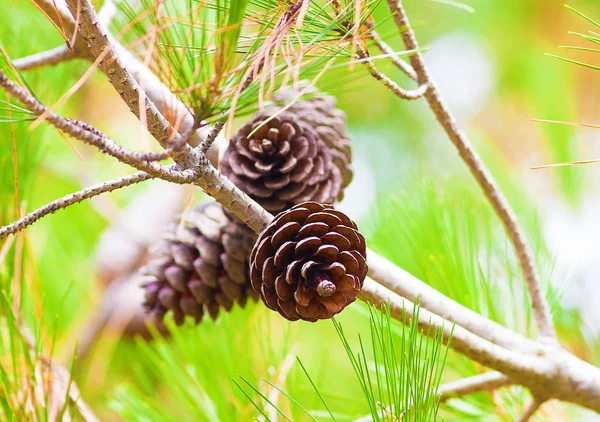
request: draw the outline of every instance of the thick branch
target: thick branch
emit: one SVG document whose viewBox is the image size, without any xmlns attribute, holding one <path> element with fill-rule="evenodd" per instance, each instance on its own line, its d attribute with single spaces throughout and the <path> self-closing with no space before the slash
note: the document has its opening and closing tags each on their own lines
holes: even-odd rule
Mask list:
<svg viewBox="0 0 600 422">
<path fill-rule="evenodd" d="M 182 133 L 190 129 L 194 124 L 194 118 L 190 111 L 160 80 L 143 62 L 114 39 L 111 35 L 107 33 L 108 42 L 113 46 L 116 55 L 135 79 L 155 106 L 169 122 L 179 122 L 178 131 Z M 64 0 L 32 0 L 58 26 L 64 26 L 68 35 L 72 36 L 75 26 L 75 22 L 68 9 Z M 112 2 L 110 6 L 106 3 L 97 15 L 100 28 L 107 31 L 107 23 L 116 11 Z M 74 49 L 77 56 L 93 61 L 96 59 L 88 50 L 85 40 L 81 37 L 76 37 Z M 189 140 L 190 146 L 197 146 L 206 136 L 210 129 L 203 125 Z M 58 10 L 59 15 L 56 14 L 55 5 Z"/>
<path fill-rule="evenodd" d="M 87 0 L 67 0 L 67 4 L 73 16 L 79 16 L 79 23 L 78 27 L 79 33 L 87 42 L 90 54 L 95 58 L 104 56 L 98 65 L 107 76 L 110 82 L 128 106 L 131 112 L 139 119 L 145 116 L 148 126 L 148 130 L 163 148 L 167 148 L 171 140 L 177 143 L 179 135 L 151 101 L 147 97 L 133 77 L 124 67 L 107 37 L 100 27 L 98 18 L 91 3 Z"/>
<path fill-rule="evenodd" d="M 384 286 L 411 301 L 418 299 L 422 307 L 448 320 L 493 343 L 512 349 L 533 352 L 539 351 L 539 345 L 535 342 L 484 317 L 452 300 L 406 271 L 369 249 L 368 254 L 369 276 Z"/>
<path fill-rule="evenodd" d="M 34 54 L 29 56 L 14 60 L 13 64 L 18 70 L 24 71 L 34 69 L 39 67 L 58 64 L 62 62 L 74 59 L 77 56 L 65 45 L 50 50 Z"/>
<path fill-rule="evenodd" d="M 43 217 L 74 204 L 104 193 L 109 192 L 147 180 L 153 177 L 144 172 L 139 172 L 134 174 L 115 179 L 111 181 L 100 183 L 71 194 L 69 194 L 51 202 L 8 225 L 0 228 L 0 238 L 17 232 L 31 225 Z"/>
<path fill-rule="evenodd" d="M 440 386 L 438 393 L 442 402 L 450 399 L 484 391 L 489 391 L 494 390 L 500 387 L 511 385 L 513 383 L 508 377 L 501 373 L 497 372 L 488 372 L 470 377 L 457 380 Z"/>
<path fill-rule="evenodd" d="M 418 325 L 426 334 L 430 326 L 441 331 L 444 342 L 448 342 L 451 337 L 451 347 L 460 353 L 488 367 L 510 376 L 516 375 L 521 377 L 526 373 L 537 379 L 543 378 L 552 368 L 546 362 L 536 357 L 510 351 L 481 338 L 465 329 L 458 326 L 453 327 L 451 323 L 421 307 L 418 317 Z M 360 298 L 377 306 L 385 305 L 389 302 L 391 315 L 396 319 L 402 321 L 405 314 L 410 318 L 415 317 L 412 313 L 412 303 L 388 290 L 371 279 L 367 278 L 359 295 Z"/>
<path fill-rule="evenodd" d="M 233 213 L 242 221 L 259 233 L 273 217 L 240 190 L 230 181 L 219 173 L 207 160 L 196 151 L 191 150 L 188 144 L 178 152 L 171 156 L 181 169 L 192 169 L 197 176 L 195 183 Z M 75 15 L 79 6 L 80 23 L 79 28 L 80 32 L 90 45 L 91 54 L 96 58 L 102 54 L 107 54 L 99 65 L 109 77 L 109 81 L 121 95 L 131 111 L 139 117 L 139 88 L 137 83 L 115 55 L 113 47 L 98 25 L 93 7 L 88 0 L 68 0 L 68 4 Z M 167 143 L 169 136 L 173 137 L 175 144 L 179 144 L 179 135 L 172 131 L 168 121 L 161 115 L 151 101 L 142 95 L 146 104 L 145 108 L 148 115 L 149 130 L 163 147 L 168 147 Z"/>
<path fill-rule="evenodd" d="M 507 234 L 513 245 L 524 275 L 532 302 L 534 317 L 538 325 L 542 337 L 554 340 L 556 336 L 548 305 L 541 288 L 541 285 L 530 248 L 513 211 L 488 170 L 466 136 L 458 127 L 454 118 L 444 103 L 421 53 L 418 52 L 419 46 L 402 5 L 401 0 L 386 0 L 407 49 L 418 51 L 409 57 L 412 65 L 417 74 L 419 85 L 426 84 L 430 86 L 425 95 L 431 109 L 478 183 L 505 227 Z"/>
</svg>

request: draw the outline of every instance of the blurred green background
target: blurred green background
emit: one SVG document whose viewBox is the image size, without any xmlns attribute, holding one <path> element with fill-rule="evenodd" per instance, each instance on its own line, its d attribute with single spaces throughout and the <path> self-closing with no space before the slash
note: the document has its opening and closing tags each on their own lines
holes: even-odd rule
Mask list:
<svg viewBox="0 0 600 422">
<path fill-rule="evenodd" d="M 546 56 L 551 53 L 599 65 L 600 57 L 588 52 L 558 50 L 558 46 L 582 44 L 568 31 L 585 32 L 594 27 L 556 1 L 528 0 L 467 0 L 474 13 L 444 2 L 406 0 L 406 6 L 432 72 L 448 104 L 513 205 L 532 242 L 542 277 L 551 285 L 553 314 L 564 343 L 577 354 L 600 365 L 600 312 L 593 299 L 599 295 L 600 207 L 600 164 L 531 170 L 538 165 L 600 157 L 600 130 L 537 122 L 533 118 L 598 124 L 600 73 Z M 355 179 L 340 207 L 358 222 L 371 247 L 460 302 L 512 328 L 530 332 L 528 305 L 518 267 L 502 228 L 424 102 L 402 102 L 357 67 L 351 82 L 340 86 L 336 78 L 323 75 L 318 88 L 337 96 L 339 107 L 346 112 L 354 144 Z M 146 343 L 108 332 L 73 372 L 83 397 L 103 420 L 254 420 L 256 410 L 229 379 L 241 375 L 257 386 L 263 377 L 275 383 L 288 357 L 299 355 L 339 420 L 353 420 L 369 411 L 332 323 L 288 323 L 257 304 L 223 317 L 217 322 L 174 329 L 173 339 Z M 103 301 L 104 286 L 95 273 L 99 238 L 129 203 L 149 191 L 169 189 L 164 183 L 151 181 L 74 206 L 42 220 L 17 237 L 1 266 L 4 290 L 17 278 L 21 286 L 24 319 L 34 326 L 41 324 L 48 349 L 53 342 L 56 359 L 69 363 L 76 343 L 82 341 Z M 89 185 L 131 172 L 128 168 L 85 146 L 65 138 L 44 124 L 31 131 L 28 123 L 0 124 L 0 220 L 4 225 L 16 218 L 15 175 L 18 180 L 18 198 L 22 211 L 30 211 L 58 197 Z M 98 70 L 59 110 L 61 114 L 89 122 L 128 148 L 151 149 L 138 124 Z M 12 59 L 59 46 L 62 38 L 30 1 L 0 0 L 0 43 Z M 527 401 L 525 392 L 515 388 L 495 394 L 482 393 L 441 407 L 444 420 L 513 420 Z M 45 104 L 54 104 L 89 68 L 87 61 L 74 61 L 25 73 L 28 82 Z M 295 364 L 282 381 L 290 393 L 324 420 L 330 418 Z M 338 318 L 351 339 L 369 329 L 365 304 L 355 303 Z M 549 403 L 534 420 L 600 420 L 569 406 Z M 482 368 L 451 352 L 442 378 L 449 380 L 478 373 Z M 574 0 L 569 4 L 600 20 L 600 6 L 597 1 Z M 402 47 L 389 19 L 378 30 L 396 50 Z M 406 76 L 383 63 L 379 66 L 404 86 L 411 86 Z M 384 1 L 373 13 L 376 21 L 385 19 L 389 13 Z M 143 206 L 137 217 L 153 231 L 152 220 L 143 218 Z M 186 191 L 184 202 L 191 195 L 201 198 L 198 192 Z M 298 411 L 293 420 L 308 420 Z M 14 165 L 13 130 L 17 169 Z"/>
</svg>

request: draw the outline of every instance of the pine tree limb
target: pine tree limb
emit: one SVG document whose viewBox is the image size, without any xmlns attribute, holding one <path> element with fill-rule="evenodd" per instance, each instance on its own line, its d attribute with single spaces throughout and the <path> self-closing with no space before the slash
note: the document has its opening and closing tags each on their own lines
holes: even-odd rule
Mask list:
<svg viewBox="0 0 600 422">
<path fill-rule="evenodd" d="M 116 39 L 106 32 L 109 43 L 113 46 L 115 53 L 159 111 L 171 122 L 179 122 L 178 130 L 183 133 L 190 129 L 194 124 L 194 117 L 189 110 L 160 80 L 149 68 L 132 53 L 120 44 Z M 75 22 L 64 0 L 31 0 L 59 27 L 64 26 L 68 36 L 71 37 L 75 29 Z M 76 37 L 76 41 L 73 47 L 76 56 L 93 62 L 95 58 L 87 47 L 85 40 L 81 37 Z M 111 8 L 105 9 L 103 5 L 98 17 L 98 24 L 104 31 L 108 31 L 107 23 L 113 18 L 109 15 L 117 11 Z M 197 146 L 206 136 L 210 129 L 206 126 L 202 126 L 190 137 L 189 144 L 193 147 Z"/>
<path fill-rule="evenodd" d="M 417 81 L 418 78 L 413 68 L 407 63 L 398 57 L 396 55 L 392 48 L 383 41 L 377 32 L 373 29 L 368 33 L 374 41 L 376 46 L 380 49 L 382 53 L 388 55 L 393 64 L 400 70 L 413 80 Z"/>
<path fill-rule="evenodd" d="M 100 183 L 73 193 L 67 195 L 53 201 L 24 216 L 18 220 L 6 226 L 0 227 L 0 238 L 16 233 L 33 224 L 43 217 L 70 206 L 96 196 L 151 179 L 153 177 L 144 172 L 139 172 L 134 174 L 122 177 L 109 181 Z"/>
<path fill-rule="evenodd" d="M 454 145 L 457 149 L 460 156 L 466 164 L 500 219 L 514 248 L 524 276 L 532 303 L 534 317 L 539 329 L 541 338 L 550 341 L 556 341 L 556 335 L 549 309 L 534 262 L 533 256 L 529 245 L 515 214 L 487 168 L 465 134 L 459 128 L 455 119 L 447 108 L 419 50 L 419 46 L 405 11 L 400 0 L 386 0 L 407 49 L 417 51 L 409 56 L 410 61 L 417 74 L 419 85 L 427 84 L 429 88 L 424 95 L 432 111 Z"/>
<path fill-rule="evenodd" d="M 526 422 L 530 420 L 537 411 L 539 408 L 543 403 L 543 401 L 534 398 L 534 400 L 526 407 L 524 411 L 515 422 Z"/>
<path fill-rule="evenodd" d="M 438 393 L 442 401 L 484 391 L 488 391 L 513 384 L 510 378 L 499 372 L 486 372 L 481 374 L 466 378 L 461 379 L 444 384 L 439 387 Z"/>
<path fill-rule="evenodd" d="M 405 90 L 387 76 L 379 71 L 375 65 L 371 60 L 368 51 L 361 47 L 359 48 L 358 56 L 362 61 L 370 75 L 372 76 L 390 90 L 398 97 L 405 100 L 416 100 L 424 96 L 425 93 L 428 89 L 428 83 L 426 82 L 421 83 L 417 89 L 413 90 Z"/>
<path fill-rule="evenodd" d="M 50 66 L 71 60 L 77 57 L 66 45 L 63 45 L 50 50 L 38 53 L 18 59 L 13 61 L 14 67 L 22 71 L 25 71 L 34 69 L 45 66 Z"/>
<path fill-rule="evenodd" d="M 411 301 L 418 300 L 422 307 L 446 319 L 495 344 L 512 349 L 536 353 L 539 349 L 539 345 L 535 342 L 486 318 L 454 301 L 414 276 L 373 251 L 369 250 L 368 254 L 369 276 L 392 291 Z"/>
</svg>

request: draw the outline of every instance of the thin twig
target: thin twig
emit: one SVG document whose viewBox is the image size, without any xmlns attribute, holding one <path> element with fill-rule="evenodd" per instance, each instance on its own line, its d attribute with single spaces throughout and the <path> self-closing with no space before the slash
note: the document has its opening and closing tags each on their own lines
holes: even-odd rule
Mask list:
<svg viewBox="0 0 600 422">
<path fill-rule="evenodd" d="M 534 398 L 532 402 L 526 407 L 524 411 L 518 418 L 515 422 L 526 422 L 530 420 L 530 419 L 535 413 L 543 403 L 543 400 L 539 400 Z"/>
<path fill-rule="evenodd" d="M 556 334 L 550 313 L 548 304 L 542 291 L 541 284 L 527 240 L 518 222 L 515 214 L 489 171 L 486 167 L 466 136 L 458 127 L 454 118 L 444 103 L 424 60 L 423 56 L 419 51 L 419 46 L 404 9 L 400 0 L 386 0 L 407 49 L 417 51 L 409 56 L 410 61 L 417 74 L 419 84 L 427 84 L 429 88 L 424 95 L 432 111 L 465 162 L 503 224 L 509 238 L 513 245 L 523 273 L 532 302 L 534 319 L 537 323 L 541 338 L 556 342 Z"/>
<path fill-rule="evenodd" d="M 222 121 L 218 121 L 213 127 L 206 137 L 202 142 L 199 147 L 200 153 L 206 156 L 209 150 L 223 128 L 226 123 Z"/>
<path fill-rule="evenodd" d="M 504 375 L 498 372 L 488 372 L 470 377 L 447 383 L 439 387 L 438 394 L 442 402 L 455 398 L 483 391 L 493 390 L 503 386 L 510 385 L 512 382 Z M 355 422 L 372 422 L 373 418 L 372 415 L 366 415 L 354 421 Z"/>
<path fill-rule="evenodd" d="M 461 379 L 444 384 L 439 387 L 438 392 L 441 400 L 443 401 L 479 392 L 495 390 L 500 387 L 507 386 L 513 384 L 510 378 L 499 372 L 486 372 L 481 374 Z"/>
<path fill-rule="evenodd" d="M 66 45 L 63 45 L 50 50 L 38 53 L 18 59 L 13 61 L 13 64 L 18 70 L 25 71 L 41 67 L 54 65 L 71 60 L 77 57 Z"/>
<path fill-rule="evenodd" d="M 191 183 L 198 174 L 198 169 L 178 171 L 176 167 L 163 167 L 153 162 L 148 162 L 143 159 L 146 154 L 134 153 L 126 150 L 112 140 L 103 135 L 100 131 L 83 122 L 64 118 L 52 112 L 44 105 L 36 99 L 26 90 L 9 79 L 4 73 L 0 72 L 0 86 L 4 87 L 11 95 L 22 103 L 31 111 L 38 116 L 45 115 L 47 121 L 57 128 L 85 142 L 118 159 L 122 162 L 130 165 L 155 177 L 176 183 Z"/>
<path fill-rule="evenodd" d="M 377 32 L 373 28 L 369 33 L 377 46 L 381 51 L 383 53 L 389 56 L 393 64 L 404 73 L 413 80 L 417 81 L 418 78 L 416 73 L 412 67 L 407 63 L 398 57 L 397 56 L 391 47 L 382 40 Z"/>
<path fill-rule="evenodd" d="M 107 192 L 111 192 L 115 190 L 151 179 L 153 177 L 144 172 L 139 172 L 134 174 L 122 177 L 109 181 L 97 184 L 74 193 L 61 197 L 28 214 L 16 221 L 6 226 L 0 227 L 0 238 L 16 233 L 33 224 L 41 218 L 74 204 Z"/>
<path fill-rule="evenodd" d="M 370 59 L 370 55 L 365 49 L 361 47 L 357 55 L 365 66 L 371 75 L 394 93 L 398 97 L 405 100 L 416 100 L 423 97 L 428 88 L 428 82 L 421 83 L 417 89 L 413 90 L 405 90 L 387 76 L 380 72 Z"/>
</svg>

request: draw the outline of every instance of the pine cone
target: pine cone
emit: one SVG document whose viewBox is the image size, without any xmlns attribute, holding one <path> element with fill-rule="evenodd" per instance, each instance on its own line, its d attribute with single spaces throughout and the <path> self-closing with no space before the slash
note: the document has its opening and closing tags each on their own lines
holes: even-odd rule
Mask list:
<svg viewBox="0 0 600 422">
<path fill-rule="evenodd" d="M 265 110 L 270 114 L 274 114 L 282 108 L 289 105 L 286 111 L 293 114 L 299 119 L 312 127 L 317 133 L 319 138 L 329 147 L 334 164 L 339 168 L 342 176 L 341 188 L 336 199 L 341 201 L 345 189 L 352 180 L 353 174 L 351 167 L 352 158 L 350 136 L 347 130 L 346 117 L 345 113 L 336 107 L 336 101 L 335 97 L 320 93 L 315 87 L 308 87 L 306 82 L 301 82 L 301 86 L 297 89 L 290 87 L 281 88 L 273 97 L 273 106 Z M 297 99 L 302 95 L 303 99 Z"/>
<path fill-rule="evenodd" d="M 260 235 L 253 248 L 250 258 L 250 277 L 253 288 L 260 293 L 261 298 L 266 305 L 292 321 L 301 319 L 313 322 L 320 319 L 329 319 L 355 300 L 367 273 L 365 238 L 358 232 L 356 224 L 341 212 L 314 202 L 305 202 L 279 214 Z"/>
<path fill-rule="evenodd" d="M 228 177 L 242 190 L 248 194 L 268 211 L 277 212 L 287 209 L 296 204 L 311 200 L 323 203 L 333 203 L 340 191 L 342 180 L 340 170 L 332 161 L 332 153 L 313 128 L 293 114 L 283 112 L 276 116 L 261 113 L 240 129 L 232 139 L 220 163 L 220 168 L 223 174 Z"/>
<path fill-rule="evenodd" d="M 215 202 L 201 204 L 184 215 L 183 226 L 175 224 L 151 252 L 153 257 L 141 271 L 145 274 L 144 286 L 146 291 L 144 306 L 145 311 L 153 316 L 155 320 L 160 321 L 168 311 L 172 311 L 177 324 L 182 324 L 185 315 L 193 317 L 198 323 L 206 311 L 212 319 L 216 319 L 220 308 L 230 311 L 235 301 L 243 307 L 249 297 L 257 301 L 258 297 L 249 284 L 248 265 L 248 255 L 257 236 L 249 229 L 237 223 L 224 213 L 220 205 Z"/>
</svg>

